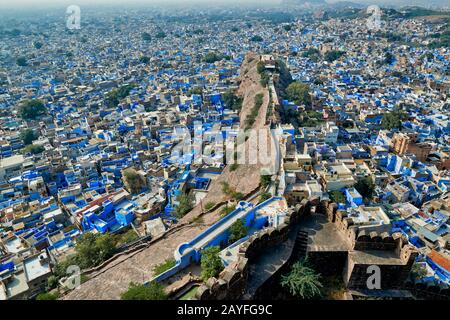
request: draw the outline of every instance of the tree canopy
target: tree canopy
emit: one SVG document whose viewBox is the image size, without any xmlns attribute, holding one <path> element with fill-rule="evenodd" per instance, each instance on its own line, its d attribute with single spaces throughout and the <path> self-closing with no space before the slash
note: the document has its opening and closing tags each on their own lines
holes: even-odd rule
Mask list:
<svg viewBox="0 0 450 320">
<path fill-rule="evenodd" d="M 258 35 L 255 35 L 251 37 L 250 40 L 254 42 L 262 42 L 263 40 L 263 38 L 262 37 Z"/>
<path fill-rule="evenodd" d="M 88 232 L 90 233 L 84 233 L 77 242 L 75 249 L 76 253 L 76 261 L 81 269 L 90 268 L 98 265 L 102 263 L 108 259 L 114 254 L 115 250 L 115 243 L 112 237 L 108 234 L 95 234 Z"/>
<path fill-rule="evenodd" d="M 246 236 L 247 234 L 247 229 L 244 223 L 241 219 L 238 219 L 237 221 L 233 223 L 233 224 L 230 228 L 230 232 L 229 243 L 233 243 Z"/>
<path fill-rule="evenodd" d="M 261 175 L 260 178 L 260 183 L 263 188 L 267 187 L 271 182 L 272 180 L 272 176 L 270 175 Z"/>
<path fill-rule="evenodd" d="M 204 56 L 203 61 L 207 63 L 213 63 L 217 61 L 220 61 L 224 59 L 229 60 L 230 58 L 229 56 L 222 54 L 214 52 L 209 52 Z"/>
<path fill-rule="evenodd" d="M 203 88 L 201 87 L 192 87 L 194 88 L 190 88 L 187 93 L 188 96 L 192 96 L 193 94 L 202 95 L 203 93 Z"/>
<path fill-rule="evenodd" d="M 114 89 L 107 94 L 105 98 L 105 104 L 109 107 L 116 107 L 122 99 L 126 98 L 134 87 L 133 85 L 125 85 L 118 88 Z"/>
<path fill-rule="evenodd" d="M 153 281 L 146 285 L 142 284 L 130 283 L 129 288 L 127 291 L 121 294 L 121 300 L 167 300 L 167 295 L 164 290 L 164 288 L 159 282 Z"/>
<path fill-rule="evenodd" d="M 33 43 L 34 47 L 37 49 L 41 49 L 43 45 L 41 42 L 37 41 Z"/>
<path fill-rule="evenodd" d="M 324 59 L 329 62 L 332 62 L 338 59 L 345 54 L 345 52 L 336 50 L 331 50 L 333 51 L 329 51 L 324 54 Z"/>
<path fill-rule="evenodd" d="M 331 200 L 336 203 L 345 203 L 346 201 L 345 197 L 343 193 L 339 191 L 331 191 L 329 195 Z"/>
<path fill-rule="evenodd" d="M 23 150 L 22 152 L 26 154 L 29 153 L 33 154 L 34 155 L 41 153 L 46 149 L 41 145 L 28 144 Z"/>
<path fill-rule="evenodd" d="M 181 218 L 185 215 L 193 208 L 194 200 L 195 200 L 193 194 L 181 194 L 175 199 L 180 203 L 176 206 L 175 211 L 175 215 L 177 218 Z"/>
<path fill-rule="evenodd" d="M 21 131 L 20 136 L 25 146 L 26 145 L 30 145 L 33 141 L 37 139 L 38 137 L 34 131 L 34 130 L 28 128 Z"/>
<path fill-rule="evenodd" d="M 145 179 L 133 168 L 129 168 L 123 171 L 123 179 L 130 192 L 134 194 L 137 193 L 141 192 L 142 190 L 145 186 Z"/>
<path fill-rule="evenodd" d="M 149 42 L 147 41 L 151 41 L 151 39 L 152 39 L 150 34 L 147 32 L 143 32 L 142 34 L 142 38 L 143 40 Z"/>
<path fill-rule="evenodd" d="M 393 110 L 395 111 L 385 113 L 383 116 L 381 123 L 381 127 L 386 130 L 399 129 L 399 131 L 402 127 L 402 122 L 407 119 L 407 115 L 404 111 L 400 110 Z"/>
<path fill-rule="evenodd" d="M 226 107 L 236 111 L 240 111 L 242 107 L 242 105 L 243 99 L 234 94 L 235 93 L 231 90 L 228 91 L 222 94 L 222 100 Z"/>
<path fill-rule="evenodd" d="M 224 268 L 223 264 L 219 255 L 220 251 L 219 246 L 214 246 L 206 248 L 202 251 L 201 264 L 201 278 L 205 281 L 212 277 L 217 277 Z"/>
<path fill-rule="evenodd" d="M 32 100 L 28 100 L 22 103 L 19 107 L 19 114 L 23 119 L 28 120 L 32 120 L 37 118 L 40 116 L 44 115 L 48 112 L 47 111 L 44 104 L 41 100 L 37 100 L 36 99 Z"/>
<path fill-rule="evenodd" d="M 19 67 L 20 66 L 24 67 L 28 65 L 27 59 L 24 57 L 19 57 L 18 59 L 17 57 L 16 63 Z"/>
<path fill-rule="evenodd" d="M 310 106 L 311 104 L 310 88 L 309 85 L 303 83 L 297 82 L 293 82 L 287 87 L 286 91 L 287 97 L 288 95 L 289 100 L 293 101 L 298 105 L 303 105 Z"/>
<path fill-rule="evenodd" d="M 147 56 L 142 56 L 139 58 L 139 62 L 144 64 L 148 64 L 150 62 L 150 58 Z"/>
<path fill-rule="evenodd" d="M 358 180 L 354 187 L 365 199 L 371 199 L 374 191 L 375 189 L 375 185 L 371 177 L 365 177 Z"/>
</svg>

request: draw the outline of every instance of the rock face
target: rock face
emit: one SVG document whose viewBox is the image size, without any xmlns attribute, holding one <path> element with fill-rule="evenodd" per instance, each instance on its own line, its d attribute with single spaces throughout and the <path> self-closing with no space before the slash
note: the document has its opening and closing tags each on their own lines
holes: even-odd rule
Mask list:
<svg viewBox="0 0 450 320">
<path fill-rule="evenodd" d="M 250 52 L 246 56 L 240 70 L 240 85 L 236 95 L 243 97 L 242 107 L 240 115 L 241 129 L 243 129 L 246 116 L 250 113 L 254 105 L 255 96 L 258 94 L 263 94 L 263 103 L 251 129 L 263 130 L 264 134 L 268 139 L 265 141 L 270 141 L 270 131 L 266 123 L 266 115 L 269 103 L 269 91 L 260 84 L 260 76 L 257 70 L 257 64 L 261 58 L 257 53 Z M 256 161 L 245 164 L 239 164 L 233 171 L 228 164 L 221 175 L 211 183 L 208 193 L 203 200 L 203 204 L 210 202 L 217 204 L 230 199 L 232 195 L 223 193 L 222 188 L 222 182 L 226 182 L 232 190 L 239 192 L 245 195 L 255 190 L 259 186 L 260 180 L 261 170 L 269 165 Z M 201 208 L 199 204 L 181 220 L 187 222 L 191 221 L 201 213 Z M 246 154 L 252 154 L 258 147 L 250 139 L 245 142 L 245 150 L 253 150 Z M 269 155 L 270 163 L 275 163 L 275 153 Z M 251 156 L 246 156 L 248 162 Z M 205 220 L 210 220 L 206 216 Z M 212 215 L 217 218 L 217 215 Z"/>
<path fill-rule="evenodd" d="M 244 128 L 245 124 L 245 120 L 247 116 L 251 111 L 254 106 L 255 96 L 258 94 L 263 94 L 263 103 L 259 111 L 259 113 L 252 127 L 254 129 L 260 129 L 265 127 L 267 109 L 269 102 L 269 91 L 260 84 L 260 76 L 257 70 L 257 65 L 260 60 L 260 56 L 255 53 L 251 52 L 246 55 L 246 57 L 240 69 L 240 80 L 241 82 L 237 94 L 244 98 L 240 115 L 240 120 L 241 128 Z"/>
</svg>

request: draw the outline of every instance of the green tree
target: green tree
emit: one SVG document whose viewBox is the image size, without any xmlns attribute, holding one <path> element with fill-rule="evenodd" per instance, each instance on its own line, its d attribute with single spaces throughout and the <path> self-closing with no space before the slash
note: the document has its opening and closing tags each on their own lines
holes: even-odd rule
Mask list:
<svg viewBox="0 0 450 320">
<path fill-rule="evenodd" d="M 36 145 L 30 144 L 25 147 L 24 147 L 22 152 L 25 154 L 30 153 L 35 155 L 38 154 L 39 154 L 46 150 L 45 149 L 42 145 Z"/>
<path fill-rule="evenodd" d="M 46 290 L 49 291 L 58 287 L 58 277 L 56 275 L 52 275 L 47 279 L 47 283 Z"/>
<path fill-rule="evenodd" d="M 358 180 L 354 187 L 365 199 L 371 199 L 374 191 L 375 189 L 375 185 L 371 177 L 367 176 L 369 177 L 365 177 Z"/>
<path fill-rule="evenodd" d="M 185 215 L 193 208 L 194 200 L 195 200 L 193 194 L 180 194 L 176 199 L 176 200 L 179 204 L 176 206 L 175 211 L 175 215 L 177 218 L 181 218 Z"/>
<path fill-rule="evenodd" d="M 311 47 L 309 48 L 302 53 L 302 57 L 306 57 L 310 58 L 314 56 L 320 56 L 320 51 L 318 49 Z"/>
<path fill-rule="evenodd" d="M 33 43 L 34 47 L 37 49 L 41 49 L 43 45 L 41 42 L 37 41 Z"/>
<path fill-rule="evenodd" d="M 261 203 L 271 198 L 272 196 L 273 195 L 269 192 L 268 192 L 261 194 L 261 195 L 259 199 L 258 203 Z"/>
<path fill-rule="evenodd" d="M 129 289 L 125 292 L 121 294 L 121 300 L 165 300 L 168 298 L 166 292 L 165 294 L 164 288 L 160 283 L 153 281 L 146 285 L 142 284 L 138 284 L 131 282 L 129 285 Z"/>
<path fill-rule="evenodd" d="M 240 111 L 242 107 L 242 105 L 243 99 L 234 94 L 235 93 L 231 90 L 228 91 L 222 94 L 222 100 L 226 107 L 236 111 Z"/>
<path fill-rule="evenodd" d="M 142 39 L 147 42 L 151 41 L 151 35 L 147 32 L 143 32 L 142 35 Z"/>
<path fill-rule="evenodd" d="M 192 96 L 194 94 L 198 95 L 202 95 L 203 93 L 203 88 L 201 87 L 192 87 L 194 88 L 190 88 L 187 93 L 188 96 Z"/>
<path fill-rule="evenodd" d="M 106 106 L 111 107 L 116 107 L 122 99 L 126 98 L 134 87 L 133 85 L 125 85 L 118 88 L 114 89 L 106 95 L 105 100 L 105 102 Z"/>
<path fill-rule="evenodd" d="M 233 193 L 232 191 L 232 198 L 237 201 L 241 200 L 241 198 L 242 200 L 244 196 L 245 195 L 240 192 L 238 192 L 234 191 Z"/>
<path fill-rule="evenodd" d="M 221 182 L 222 188 L 222 193 L 227 194 L 229 194 L 233 192 L 233 191 L 229 185 L 229 183 L 225 181 L 223 181 Z"/>
<path fill-rule="evenodd" d="M 399 131 L 402 127 L 402 122 L 407 119 L 407 115 L 404 111 L 397 109 L 390 112 L 388 112 L 384 114 L 381 122 L 381 128 L 386 130 L 399 129 Z"/>
<path fill-rule="evenodd" d="M 224 55 L 216 53 L 217 52 L 209 52 L 204 56 L 203 61 L 207 63 L 213 63 L 220 60 L 224 59 Z"/>
<path fill-rule="evenodd" d="M 115 243 L 111 235 L 107 234 L 102 234 L 84 233 L 77 242 L 75 249 L 76 253 L 76 261 L 81 269 L 90 268 L 99 265 L 111 257 L 115 252 Z"/>
<path fill-rule="evenodd" d="M 303 83 L 297 82 L 293 82 L 287 87 L 286 91 L 287 97 L 288 95 L 289 100 L 293 101 L 298 105 L 303 105 L 310 106 L 311 104 L 310 88 L 309 85 Z"/>
<path fill-rule="evenodd" d="M 44 103 L 40 100 L 39 100 L 33 99 L 35 100 L 28 100 L 24 102 L 20 105 L 18 110 L 21 117 L 26 120 L 32 120 L 37 118 L 40 116 L 45 115 L 47 111 L 46 110 Z"/>
<path fill-rule="evenodd" d="M 160 31 L 156 33 L 155 37 L 158 39 L 162 39 L 166 37 L 167 36 L 165 32 L 161 31 Z"/>
<path fill-rule="evenodd" d="M 229 243 L 233 243 L 246 236 L 247 234 L 247 229 L 244 223 L 241 219 L 238 219 L 237 221 L 233 223 L 229 230 L 230 232 Z"/>
<path fill-rule="evenodd" d="M 19 57 L 18 59 L 17 57 L 16 64 L 19 66 L 24 67 L 28 65 L 27 59 L 24 57 Z"/>
<path fill-rule="evenodd" d="M 208 202 L 207 204 L 206 202 L 205 209 L 206 211 L 207 209 L 207 211 L 211 209 L 215 206 L 215 203 L 213 202 Z"/>
<path fill-rule="evenodd" d="M 415 279 L 419 279 L 427 276 L 427 271 L 426 267 L 421 264 L 416 262 L 416 263 L 413 264 L 411 271 L 411 276 Z"/>
<path fill-rule="evenodd" d="M 222 261 L 219 255 L 220 251 L 220 246 L 213 246 L 205 249 L 201 252 L 202 256 L 201 257 L 201 278 L 205 281 L 212 277 L 217 277 L 224 268 Z"/>
<path fill-rule="evenodd" d="M 261 175 L 260 178 L 260 183 L 263 188 L 265 188 L 270 184 L 272 180 L 272 176 L 270 175 Z"/>
<path fill-rule="evenodd" d="M 131 193 L 135 194 L 141 192 L 142 190 L 145 186 L 145 179 L 133 168 L 129 168 L 123 171 L 123 179 L 125 184 L 128 188 Z"/>
<path fill-rule="evenodd" d="M 131 243 L 139 238 L 139 237 L 135 231 L 131 228 L 126 232 L 122 234 L 119 235 L 115 238 L 116 246 L 117 247 L 127 244 Z"/>
<path fill-rule="evenodd" d="M 249 39 L 253 42 L 262 42 L 263 40 L 263 38 L 262 37 L 258 35 L 255 35 L 253 36 Z"/>
<path fill-rule="evenodd" d="M 265 71 L 265 63 L 263 61 L 259 61 L 257 64 L 257 71 L 260 75 L 261 74 Z"/>
<path fill-rule="evenodd" d="M 338 59 L 345 54 L 345 52 L 336 50 L 331 50 L 333 51 L 329 51 L 324 54 L 324 59 L 329 62 L 332 62 Z"/>
<path fill-rule="evenodd" d="M 20 137 L 21 139 L 25 145 L 29 145 L 39 137 L 35 134 L 34 130 L 28 128 L 22 131 L 21 130 Z"/>
<path fill-rule="evenodd" d="M 390 52 L 386 52 L 384 56 L 384 61 L 383 59 L 384 64 L 392 64 L 395 60 L 395 56 Z"/>
<path fill-rule="evenodd" d="M 148 64 L 150 62 L 150 58 L 147 56 L 143 56 L 139 58 L 139 62 L 144 64 Z"/>
<path fill-rule="evenodd" d="M 281 283 L 282 286 L 288 288 L 292 295 L 299 297 L 303 299 L 309 299 L 320 296 L 321 292 L 320 288 L 323 286 L 320 281 L 320 276 L 310 267 L 305 259 L 295 263 L 288 274 L 282 276 Z"/>
<path fill-rule="evenodd" d="M 57 294 L 49 293 L 41 293 L 36 296 L 36 300 L 41 300 L 39 301 L 48 300 L 56 300 L 58 299 L 58 295 Z"/>
<path fill-rule="evenodd" d="M 345 203 L 346 199 L 343 193 L 339 191 L 332 191 L 329 193 L 330 199 L 330 200 L 336 203 Z"/>
</svg>

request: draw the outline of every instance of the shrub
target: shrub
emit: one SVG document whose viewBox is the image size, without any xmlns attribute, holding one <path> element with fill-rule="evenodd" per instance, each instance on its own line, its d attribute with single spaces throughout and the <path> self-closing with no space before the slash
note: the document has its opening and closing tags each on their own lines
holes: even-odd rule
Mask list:
<svg viewBox="0 0 450 320">
<path fill-rule="evenodd" d="M 321 295 L 320 289 L 322 285 L 319 280 L 320 275 L 316 274 L 314 270 L 309 267 L 306 260 L 302 260 L 295 263 L 288 274 L 282 276 L 281 283 L 282 286 L 288 288 L 292 295 L 299 297 L 303 299 L 310 299 Z"/>
<path fill-rule="evenodd" d="M 155 275 L 159 275 L 175 266 L 176 264 L 176 263 L 175 259 L 169 259 L 164 262 L 155 266 L 153 270 Z"/>
<path fill-rule="evenodd" d="M 226 216 L 235 210 L 237 208 L 234 206 L 230 207 L 227 205 L 220 210 L 220 214 L 221 218 L 225 217 Z"/>
<path fill-rule="evenodd" d="M 229 243 L 233 243 L 246 236 L 247 234 L 247 229 L 244 223 L 241 219 L 238 219 L 230 228 L 230 232 Z"/>
<path fill-rule="evenodd" d="M 39 301 L 48 300 L 57 300 L 59 296 L 57 294 L 49 293 L 41 293 L 36 296 L 36 300 L 41 300 Z"/>
<path fill-rule="evenodd" d="M 260 182 L 262 187 L 264 188 L 268 186 L 271 182 L 271 180 L 272 176 L 270 175 L 261 175 L 260 178 Z"/>
<path fill-rule="evenodd" d="M 259 199 L 259 203 L 261 203 L 271 198 L 272 196 L 272 194 L 268 192 L 267 193 L 263 193 L 260 197 Z"/>
<path fill-rule="evenodd" d="M 167 295 L 164 290 L 164 287 L 159 283 L 154 281 L 146 285 L 140 284 L 130 283 L 129 288 L 127 291 L 121 294 L 121 300 L 167 300 Z"/>
<path fill-rule="evenodd" d="M 215 206 L 215 203 L 213 202 L 208 202 L 207 204 L 206 202 L 205 209 L 206 211 L 207 209 L 207 211 L 211 209 Z"/>
<path fill-rule="evenodd" d="M 175 209 L 175 215 L 177 218 L 181 218 L 189 212 L 193 207 L 194 200 L 195 200 L 193 195 L 191 194 L 181 194 L 183 195 L 179 195 L 176 199 L 179 203 L 177 207 Z"/>
</svg>

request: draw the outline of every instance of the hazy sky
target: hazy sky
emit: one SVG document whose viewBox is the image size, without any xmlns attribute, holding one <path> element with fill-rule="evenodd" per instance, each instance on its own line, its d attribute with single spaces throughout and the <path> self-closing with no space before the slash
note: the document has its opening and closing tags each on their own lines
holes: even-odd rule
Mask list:
<svg viewBox="0 0 450 320">
<path fill-rule="evenodd" d="M 198 3 L 206 3 L 215 4 L 219 3 L 240 4 L 279 4 L 282 0 L 0 0 L 0 8 L 13 7 L 45 7 L 50 5 L 53 6 L 65 6 L 73 4 L 78 5 L 85 5 L 100 4 L 104 5 L 109 4 L 163 4 L 181 3 L 185 4 Z M 352 2 L 366 4 L 417 5 L 422 5 L 427 6 L 431 4 L 449 5 L 450 0 L 347 0 Z M 331 3 L 341 1 L 339 0 L 325 0 Z M 299 0 L 302 1 L 309 1 L 307 0 Z"/>
</svg>

